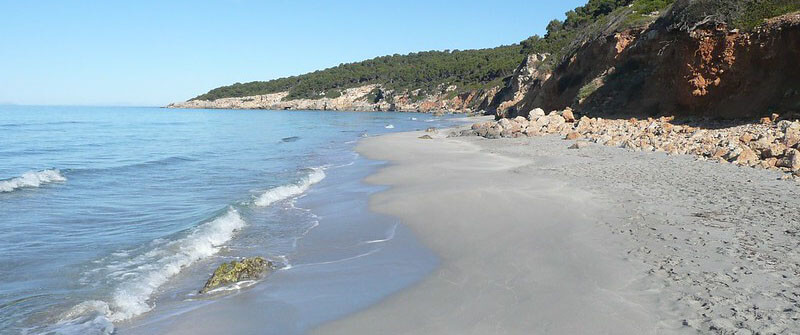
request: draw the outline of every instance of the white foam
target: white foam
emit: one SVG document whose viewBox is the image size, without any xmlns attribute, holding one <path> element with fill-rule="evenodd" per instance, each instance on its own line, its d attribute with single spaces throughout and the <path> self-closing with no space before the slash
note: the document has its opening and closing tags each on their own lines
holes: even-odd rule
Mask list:
<svg viewBox="0 0 800 335">
<path fill-rule="evenodd" d="M 298 196 L 304 193 L 313 185 L 323 180 L 326 176 L 322 168 L 314 168 L 310 174 L 295 184 L 283 185 L 268 190 L 255 199 L 254 205 L 261 207 L 265 207 L 279 201 Z"/>
<path fill-rule="evenodd" d="M 372 240 L 361 242 L 363 244 L 371 244 L 387 242 L 392 240 L 395 236 L 397 225 L 396 223 L 392 228 L 388 230 L 387 235 L 384 239 L 380 239 Z"/>
<path fill-rule="evenodd" d="M 390 124 L 388 125 L 386 125 L 385 128 L 388 129 L 394 129 L 395 127 L 394 125 Z"/>
<path fill-rule="evenodd" d="M 56 327 L 59 333 L 86 333 L 84 329 L 108 329 L 102 319 L 110 323 L 126 320 L 146 312 L 154 307 L 148 302 L 158 288 L 186 267 L 200 260 L 216 254 L 224 243 L 230 240 L 235 232 L 247 224 L 232 206 L 225 214 L 195 228 L 186 236 L 176 240 L 163 243 L 144 253 L 124 262 L 112 263 L 105 268 L 111 278 L 120 283 L 113 291 L 110 301 L 88 301 L 77 305 L 63 315 Z M 99 332 L 104 334 L 110 332 Z M 98 313 L 102 318 L 98 318 Z"/>
<path fill-rule="evenodd" d="M 6 180 L 0 181 L 0 192 L 11 192 L 19 188 L 32 187 L 38 187 L 44 184 L 55 182 L 63 182 L 67 179 L 56 169 L 46 169 L 48 170 L 36 171 L 30 171 L 23 174 L 21 176 Z"/>
</svg>

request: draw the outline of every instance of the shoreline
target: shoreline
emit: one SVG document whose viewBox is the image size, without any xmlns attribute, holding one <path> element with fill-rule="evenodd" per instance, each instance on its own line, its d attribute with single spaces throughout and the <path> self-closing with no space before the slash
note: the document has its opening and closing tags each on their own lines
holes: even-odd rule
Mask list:
<svg viewBox="0 0 800 335">
<path fill-rule="evenodd" d="M 421 131 L 387 135 L 362 141 L 356 150 L 371 159 L 388 160 L 391 164 L 367 178 L 368 183 L 391 186 L 389 190 L 374 195 L 369 203 L 372 211 L 401 218 L 425 244 L 441 257 L 442 263 L 436 271 L 420 283 L 395 295 L 368 309 L 316 329 L 314 334 L 427 333 L 620 333 L 639 334 L 652 332 L 658 320 L 656 308 L 647 301 L 646 292 L 636 287 L 642 269 L 639 263 L 625 260 L 623 251 L 608 241 L 619 239 L 591 219 L 607 209 L 595 204 L 595 196 L 556 180 L 536 177 L 520 181 L 510 177 L 531 162 L 484 151 L 480 146 L 458 139 L 440 137 L 433 141 L 418 140 Z M 578 214 L 562 208 L 582 209 Z"/>
<path fill-rule="evenodd" d="M 366 181 L 391 188 L 373 196 L 369 204 L 372 211 L 397 217 L 443 259 L 439 268 L 423 281 L 363 311 L 314 329 L 314 334 L 496 333 L 501 334 L 576 333 L 684 333 L 781 332 L 799 326 L 792 297 L 780 292 L 797 292 L 800 255 L 795 250 L 800 193 L 795 185 L 778 180 L 779 172 L 699 161 L 689 156 L 669 156 L 663 153 L 633 152 L 592 144 L 575 151 L 567 149 L 571 143 L 556 136 L 491 140 L 475 137 L 418 139 L 422 131 L 386 135 L 362 141 L 356 150 L 370 158 L 391 162 Z"/>
<path fill-rule="evenodd" d="M 232 290 L 230 293 L 207 297 L 198 296 L 190 306 L 169 288 L 157 298 L 154 310 L 128 321 L 118 324 L 116 334 L 189 334 L 222 333 L 249 334 L 304 334 L 316 325 L 343 317 L 369 306 L 392 293 L 414 284 L 435 268 L 437 257 L 418 242 L 413 234 L 393 218 L 370 212 L 367 208 L 368 195 L 380 191 L 380 187 L 361 183 L 364 178 L 384 163 L 359 157 L 350 165 L 332 168 L 324 179 L 292 202 L 291 206 L 305 211 L 317 219 L 318 223 L 296 242 L 293 252 L 286 255 L 289 267 L 277 270 L 254 285 Z M 206 271 L 196 271 L 201 273 L 202 278 L 179 278 L 170 286 L 185 287 L 185 282 L 200 283 L 207 278 Z M 259 248 L 259 240 L 254 240 L 255 245 L 237 247 L 241 248 Z"/>
</svg>

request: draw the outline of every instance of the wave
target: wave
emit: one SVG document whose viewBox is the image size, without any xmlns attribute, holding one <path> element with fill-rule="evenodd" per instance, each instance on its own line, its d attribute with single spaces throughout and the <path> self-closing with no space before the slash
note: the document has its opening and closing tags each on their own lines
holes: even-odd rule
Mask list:
<svg viewBox="0 0 800 335">
<path fill-rule="evenodd" d="M 113 282 L 111 296 L 104 300 L 89 300 L 76 305 L 59 317 L 59 321 L 47 328 L 48 332 L 59 334 L 111 334 L 115 331 L 114 323 L 127 320 L 147 312 L 153 308 L 152 298 L 158 289 L 185 268 L 218 252 L 224 244 L 231 240 L 236 232 L 247 225 L 237 209 L 229 207 L 226 211 L 215 218 L 192 229 L 184 237 L 172 240 L 166 239 L 157 239 L 153 241 L 142 250 L 125 250 L 115 252 L 102 262 L 108 265 L 86 272 L 80 282 L 107 281 Z M 312 168 L 308 174 L 296 183 L 272 188 L 244 206 L 266 207 L 276 202 L 298 196 L 326 177 L 323 168 Z M 236 289 L 244 287 L 253 283 L 240 283 L 225 289 Z M 286 260 L 285 268 L 291 267 Z"/>
<path fill-rule="evenodd" d="M 99 270 L 105 273 L 108 278 L 118 283 L 108 301 L 92 300 L 78 304 L 61 316 L 60 321 L 52 327 L 56 333 L 67 334 L 83 334 L 88 333 L 109 334 L 114 331 L 113 322 L 124 321 L 149 311 L 153 308 L 149 300 L 158 288 L 185 268 L 198 261 L 216 254 L 225 243 L 232 239 L 235 233 L 247 224 L 236 209 L 229 207 L 225 213 L 191 230 L 185 237 L 173 241 L 155 240 L 152 248 L 137 256 L 121 262 L 115 262 Z"/>
<path fill-rule="evenodd" d="M 89 168 L 81 168 L 67 169 L 66 172 L 71 175 L 91 173 L 97 173 L 113 171 L 125 171 L 134 169 L 166 166 L 188 162 L 195 162 L 199 159 L 189 157 L 177 156 L 171 156 L 163 158 L 129 164 L 105 167 Z"/>
<path fill-rule="evenodd" d="M 312 168 L 311 173 L 295 184 L 283 185 L 267 190 L 254 200 L 254 205 L 260 207 L 266 207 L 276 202 L 300 195 L 307 191 L 311 186 L 323 180 L 326 176 L 322 168 Z"/>
<path fill-rule="evenodd" d="M 388 125 L 386 125 L 385 128 L 388 129 L 394 129 L 395 127 L 394 125 L 390 124 Z"/>
<path fill-rule="evenodd" d="M 27 172 L 18 177 L 0 181 L 0 193 L 7 192 L 11 192 L 21 188 L 38 187 L 44 184 L 56 182 L 65 182 L 66 178 L 61 173 L 58 169 L 46 169 L 48 170 L 34 171 Z"/>
</svg>

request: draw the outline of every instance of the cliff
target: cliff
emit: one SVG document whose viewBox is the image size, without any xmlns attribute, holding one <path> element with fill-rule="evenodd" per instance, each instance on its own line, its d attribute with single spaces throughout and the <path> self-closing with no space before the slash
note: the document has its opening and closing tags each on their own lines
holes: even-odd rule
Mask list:
<svg viewBox="0 0 800 335">
<path fill-rule="evenodd" d="M 651 24 L 642 27 L 621 29 L 612 22 L 597 37 L 585 40 L 552 70 L 544 70 L 535 62 L 509 79 L 501 92 L 514 92 L 499 94 L 488 108 L 499 117 L 527 116 L 532 109 L 561 110 L 570 107 L 583 116 L 665 116 L 727 118 L 757 118 L 777 113 L 788 116 L 800 112 L 800 67 L 796 64 L 800 56 L 800 13 L 795 12 L 770 19 L 750 31 L 743 31 L 723 21 L 706 18 L 697 22 L 685 23 L 686 11 L 697 1 L 679 1 Z M 529 74 L 537 71 L 536 80 L 531 80 Z"/>
</svg>

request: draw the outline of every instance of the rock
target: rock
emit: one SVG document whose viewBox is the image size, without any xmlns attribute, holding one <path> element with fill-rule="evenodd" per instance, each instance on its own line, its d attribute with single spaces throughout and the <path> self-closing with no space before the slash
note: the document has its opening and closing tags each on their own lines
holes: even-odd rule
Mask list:
<svg viewBox="0 0 800 335">
<path fill-rule="evenodd" d="M 760 123 L 764 125 L 768 125 L 772 124 L 773 120 L 769 117 L 764 117 L 760 119 Z"/>
<path fill-rule="evenodd" d="M 567 140 L 575 140 L 581 137 L 581 134 L 575 131 L 572 131 L 567 134 L 565 138 Z"/>
<path fill-rule="evenodd" d="M 430 127 L 426 129 L 425 132 L 432 133 L 438 133 L 438 132 L 437 128 L 433 127 Z"/>
<path fill-rule="evenodd" d="M 778 163 L 778 158 L 777 158 L 771 157 L 773 158 L 767 158 L 763 160 L 760 162 L 760 166 L 765 169 L 774 169 Z"/>
<path fill-rule="evenodd" d="M 741 135 L 739 139 L 740 141 L 741 142 L 746 144 L 754 140 L 752 134 L 748 133 L 744 133 L 746 134 Z"/>
<path fill-rule="evenodd" d="M 534 108 L 529 114 L 529 120 L 532 121 L 541 116 L 545 116 L 546 115 L 544 110 L 540 108 Z"/>
<path fill-rule="evenodd" d="M 588 142 L 584 141 L 576 141 L 573 145 L 568 148 L 571 149 L 580 149 L 584 148 L 588 146 Z"/>
<path fill-rule="evenodd" d="M 788 127 L 785 131 L 783 142 L 784 145 L 789 148 L 793 148 L 797 147 L 800 142 L 800 127 L 796 128 L 792 127 Z"/>
<path fill-rule="evenodd" d="M 495 139 L 500 138 L 501 132 L 500 128 L 498 127 L 492 126 L 494 127 L 488 128 L 486 135 L 483 136 L 490 139 Z"/>
<path fill-rule="evenodd" d="M 767 148 L 762 151 L 762 157 L 766 158 L 775 157 L 779 157 L 783 156 L 786 151 L 787 148 L 782 144 L 778 143 L 773 143 L 775 144 L 770 144 Z"/>
<path fill-rule="evenodd" d="M 505 118 L 501 119 L 500 119 L 497 124 L 503 129 L 510 128 L 512 123 L 509 119 Z"/>
<path fill-rule="evenodd" d="M 777 126 L 780 131 L 785 133 L 788 129 L 793 128 L 794 128 L 795 123 L 792 122 L 787 120 L 782 120 L 777 123 Z M 800 127 L 800 125 L 797 126 Z"/>
<path fill-rule="evenodd" d="M 786 153 L 785 158 L 779 160 L 777 166 L 787 168 L 791 171 L 794 172 L 800 171 L 800 151 L 793 149 L 789 149 Z"/>
<path fill-rule="evenodd" d="M 432 140 L 433 138 L 429 135 L 425 135 L 418 137 L 419 139 Z"/>
<path fill-rule="evenodd" d="M 550 122 L 550 118 L 546 116 L 539 116 L 533 121 L 535 126 L 541 128 L 548 125 Z"/>
<path fill-rule="evenodd" d="M 274 265 L 269 261 L 261 257 L 245 258 L 240 261 L 233 261 L 229 263 L 223 263 L 217 268 L 201 290 L 200 293 L 205 293 L 215 288 L 222 286 L 227 285 L 246 280 L 254 280 L 260 278 L 263 274 L 269 270 L 274 269 Z"/>
<path fill-rule="evenodd" d="M 736 164 L 750 166 L 755 165 L 759 162 L 759 158 L 749 147 L 744 147 L 741 152 L 737 157 L 735 161 Z"/>
<path fill-rule="evenodd" d="M 565 120 L 566 122 L 571 123 L 575 122 L 575 118 L 573 112 L 570 108 L 568 108 L 564 110 L 561 115 Z"/>
<path fill-rule="evenodd" d="M 561 115 L 553 114 L 552 114 L 547 117 L 549 119 L 548 126 L 548 127 L 552 129 L 556 129 L 567 122 L 566 121 Z"/>
<path fill-rule="evenodd" d="M 607 144 L 612 141 L 613 137 L 607 134 L 599 136 L 595 139 L 595 143 L 597 143 L 603 145 Z"/>
</svg>

